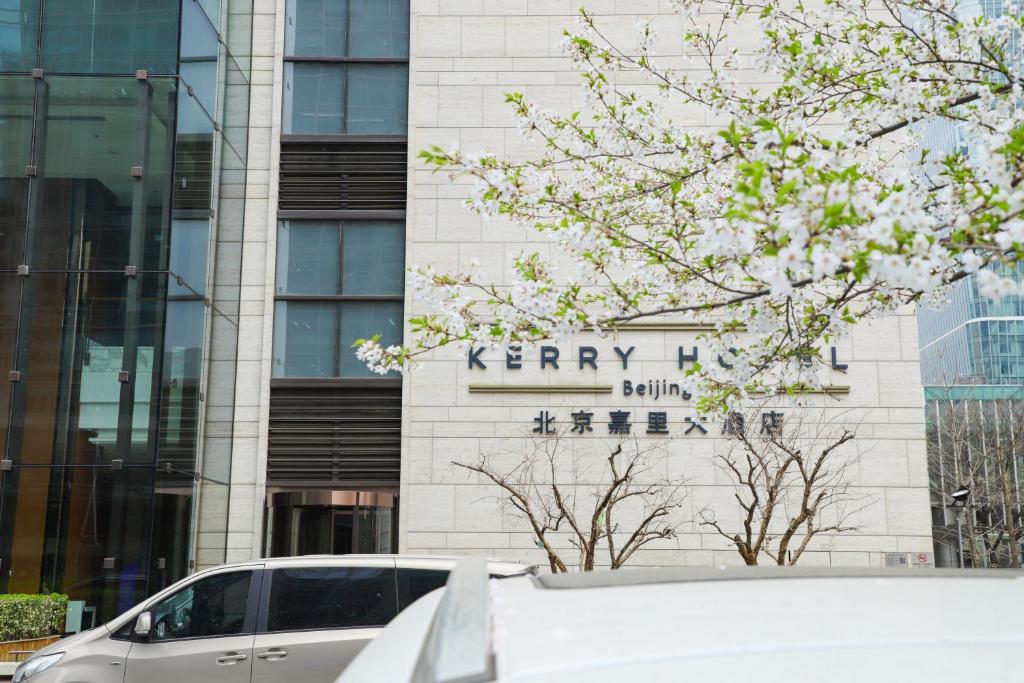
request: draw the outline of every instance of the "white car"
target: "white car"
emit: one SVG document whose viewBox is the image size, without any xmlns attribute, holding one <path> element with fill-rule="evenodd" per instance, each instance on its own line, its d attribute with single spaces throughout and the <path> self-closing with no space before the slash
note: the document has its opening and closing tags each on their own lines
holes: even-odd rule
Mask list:
<svg viewBox="0 0 1024 683">
<path fill-rule="evenodd" d="M 336 683 L 384 681 L 391 683 L 556 683 L 802 682 L 925 681 L 939 683 L 1021 680 L 1021 654 L 1024 650 L 1024 573 L 993 570 L 857 570 L 784 568 L 623 570 L 563 575 L 539 575 L 489 583 L 483 561 L 465 561 L 452 574 L 446 588 L 422 598 L 391 623 L 350 665 Z"/>
<path fill-rule="evenodd" d="M 37 652 L 17 668 L 12 681 L 38 683 L 176 683 L 210 681 L 221 683 L 331 683 L 348 663 L 399 612 L 425 594 L 444 584 L 459 559 L 450 557 L 395 555 L 343 555 L 275 558 L 221 566 L 191 575 L 143 602 L 106 625 L 66 638 Z M 511 562 L 490 561 L 483 565 L 489 576 L 502 577 L 531 571 L 527 566 Z"/>
</svg>

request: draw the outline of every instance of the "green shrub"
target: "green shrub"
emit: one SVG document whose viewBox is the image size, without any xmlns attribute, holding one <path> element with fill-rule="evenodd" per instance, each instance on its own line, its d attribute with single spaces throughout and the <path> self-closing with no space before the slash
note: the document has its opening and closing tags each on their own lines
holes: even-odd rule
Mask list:
<svg viewBox="0 0 1024 683">
<path fill-rule="evenodd" d="M 68 599 L 67 595 L 55 594 L 45 595 L 21 594 L 0 594 L 0 641 L 37 638 L 61 634 L 64 628 Z"/>
</svg>

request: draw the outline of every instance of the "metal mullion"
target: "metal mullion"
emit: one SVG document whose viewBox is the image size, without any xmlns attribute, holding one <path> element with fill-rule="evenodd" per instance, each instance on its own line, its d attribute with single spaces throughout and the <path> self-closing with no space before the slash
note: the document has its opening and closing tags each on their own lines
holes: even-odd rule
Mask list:
<svg viewBox="0 0 1024 683">
<path fill-rule="evenodd" d="M 337 251 L 338 263 L 336 290 L 340 296 L 345 296 L 342 285 L 344 276 L 344 258 L 343 260 L 345 235 L 344 224 L 341 220 L 335 224 L 338 231 L 338 247 Z M 341 356 L 343 352 L 341 345 L 341 340 L 343 305 L 342 300 L 337 300 L 336 307 L 336 336 L 337 350 L 336 357 L 335 376 L 341 377 Z M 345 33 L 347 38 L 348 32 Z M 348 9 L 348 2 L 346 6 Z"/>
<path fill-rule="evenodd" d="M 405 210 L 278 210 L 277 218 L 284 221 L 319 220 L 329 221 L 362 220 L 370 221 L 375 220 L 385 221 L 394 220 L 406 220 L 406 214 Z"/>
<path fill-rule="evenodd" d="M 298 294 L 274 293 L 274 301 L 320 302 L 326 303 L 333 302 L 339 303 L 354 302 L 380 303 L 405 301 L 403 295 L 343 295 Z"/>
<path fill-rule="evenodd" d="M 293 55 L 283 57 L 283 62 L 300 63 L 321 63 L 344 64 L 409 64 L 409 57 L 390 57 L 334 56 L 318 56 L 314 55 L 306 56 Z"/>
</svg>

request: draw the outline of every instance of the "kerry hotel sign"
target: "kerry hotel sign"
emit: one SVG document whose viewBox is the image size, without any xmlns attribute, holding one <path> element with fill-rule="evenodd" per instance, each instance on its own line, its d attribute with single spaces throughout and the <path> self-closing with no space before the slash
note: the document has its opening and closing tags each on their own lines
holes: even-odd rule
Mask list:
<svg viewBox="0 0 1024 683">
<path fill-rule="evenodd" d="M 582 384 L 525 385 L 521 384 L 469 384 L 470 393 L 535 394 L 613 394 L 613 385 Z M 657 401 L 676 397 L 683 402 L 692 398 L 679 381 L 666 378 L 640 379 L 622 379 L 622 398 L 645 397 Z M 646 416 L 628 410 L 619 409 L 608 412 L 608 434 L 629 434 L 634 421 L 646 422 L 646 434 L 668 434 L 668 412 L 659 410 L 646 411 Z M 598 348 L 591 346 L 579 346 L 575 362 L 576 370 L 592 369 L 597 371 L 600 362 L 610 362 L 628 372 L 630 359 L 636 347 L 613 347 L 614 356 L 610 359 L 599 359 Z M 573 365 L 569 361 L 561 360 L 561 351 L 557 346 L 540 346 L 538 362 L 542 370 L 560 371 Z M 593 431 L 594 413 L 589 411 L 569 412 L 570 433 L 582 435 Z M 486 371 L 495 359 L 486 357 L 487 348 L 469 348 L 467 355 L 468 368 L 472 371 Z M 558 417 L 547 410 L 541 410 L 534 420 L 533 432 L 543 434 L 553 433 Z M 707 418 L 685 416 L 683 435 L 708 434 Z M 781 429 L 782 412 L 768 411 L 761 415 L 760 433 L 767 433 Z M 679 346 L 677 350 L 679 370 L 684 370 L 688 363 L 699 362 L 699 348 Z M 521 370 L 525 361 L 520 350 L 510 349 L 504 356 L 504 368 L 511 371 Z M 729 417 L 722 423 L 722 434 L 744 429 L 743 416 L 738 414 Z M 839 362 L 836 348 L 832 346 L 830 364 L 834 370 L 845 372 L 849 365 Z M 848 387 L 827 387 L 823 393 L 836 394 L 848 392 Z M 715 361 L 724 368 L 731 368 L 726 358 L 718 356 Z"/>
</svg>

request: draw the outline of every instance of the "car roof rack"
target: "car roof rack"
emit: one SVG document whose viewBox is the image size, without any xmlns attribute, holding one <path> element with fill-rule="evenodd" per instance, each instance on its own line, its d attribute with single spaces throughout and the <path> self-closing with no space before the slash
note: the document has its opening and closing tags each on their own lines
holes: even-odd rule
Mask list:
<svg viewBox="0 0 1024 683">
<path fill-rule="evenodd" d="M 483 558 L 469 557 L 459 562 L 450 575 L 413 672 L 412 683 L 483 683 L 495 680 L 495 660 L 491 645 L 491 627 L 487 564 Z"/>
</svg>

